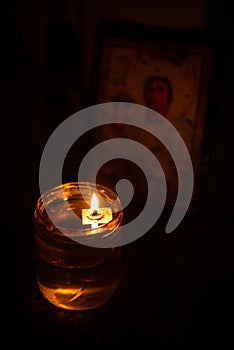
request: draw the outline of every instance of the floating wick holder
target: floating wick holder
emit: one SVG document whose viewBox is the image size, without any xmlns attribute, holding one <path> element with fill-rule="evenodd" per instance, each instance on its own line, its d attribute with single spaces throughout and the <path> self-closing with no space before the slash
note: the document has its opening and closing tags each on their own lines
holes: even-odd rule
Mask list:
<svg viewBox="0 0 234 350">
<path fill-rule="evenodd" d="M 97 210 L 93 209 L 82 209 L 82 224 L 84 225 L 89 224 L 93 224 L 94 222 L 99 224 L 103 224 L 107 223 L 112 220 L 113 216 L 112 217 L 112 212 L 111 208 L 107 207 L 105 208 L 101 208 Z"/>
<path fill-rule="evenodd" d="M 94 220 L 99 220 L 103 217 L 103 213 L 100 211 L 91 209 L 90 213 L 86 214 L 87 215 L 89 219 Z"/>
</svg>

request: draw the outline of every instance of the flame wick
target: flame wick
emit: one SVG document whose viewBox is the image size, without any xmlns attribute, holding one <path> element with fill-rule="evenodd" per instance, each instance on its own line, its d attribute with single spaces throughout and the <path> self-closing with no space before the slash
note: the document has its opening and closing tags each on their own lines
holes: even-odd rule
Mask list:
<svg viewBox="0 0 234 350">
<path fill-rule="evenodd" d="M 91 199 L 91 203 L 92 215 L 96 215 L 98 211 L 99 208 L 97 195 L 94 193 L 93 194 Z"/>
</svg>

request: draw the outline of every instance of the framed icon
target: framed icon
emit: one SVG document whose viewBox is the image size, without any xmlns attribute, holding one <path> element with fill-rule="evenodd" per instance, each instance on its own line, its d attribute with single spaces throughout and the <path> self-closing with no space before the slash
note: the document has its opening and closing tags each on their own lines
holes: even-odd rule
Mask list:
<svg viewBox="0 0 234 350">
<path fill-rule="evenodd" d="M 217 48 L 218 44 L 198 30 L 178 30 L 170 28 L 159 28 L 124 22 L 103 20 L 100 24 L 97 37 L 97 44 L 94 77 L 94 87 L 91 100 L 95 103 L 113 102 L 117 101 L 134 103 L 146 106 L 156 111 L 169 120 L 179 133 L 183 140 L 190 154 L 194 171 L 194 193 L 190 208 L 191 211 L 195 210 L 198 206 L 204 193 L 204 188 L 208 173 L 210 152 L 214 114 L 214 97 L 217 92 L 215 88 L 218 77 L 215 67 Z M 168 187 L 167 203 L 169 207 L 173 205 L 178 187 L 174 164 L 164 148 L 155 140 L 149 147 L 161 163 L 165 171 Z M 131 131 L 127 128 L 119 130 L 112 127 L 104 133 L 110 137 L 116 137 L 120 134 L 131 139 Z M 94 134 L 94 142 L 101 137 L 100 131 Z M 145 141 L 148 136 L 144 135 Z"/>
</svg>

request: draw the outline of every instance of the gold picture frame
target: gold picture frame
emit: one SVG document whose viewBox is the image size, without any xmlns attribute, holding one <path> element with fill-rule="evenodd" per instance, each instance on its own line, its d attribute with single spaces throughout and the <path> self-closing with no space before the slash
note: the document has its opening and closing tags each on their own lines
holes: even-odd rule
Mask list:
<svg viewBox="0 0 234 350">
<path fill-rule="evenodd" d="M 215 65 L 217 60 L 218 44 L 199 30 L 178 30 L 170 28 L 160 28 L 119 21 L 102 20 L 98 29 L 94 76 L 94 87 L 92 95 L 92 103 L 100 103 L 117 101 L 124 102 L 130 102 L 146 106 L 157 111 L 169 120 L 177 130 L 184 141 L 190 154 L 194 171 L 194 187 L 193 196 L 189 210 L 195 211 L 204 204 L 205 189 L 208 173 L 212 133 L 214 122 L 214 99 L 217 92 L 218 71 Z M 167 177 L 169 191 L 166 204 L 171 207 L 175 199 L 177 188 L 177 181 L 174 177 L 174 170 L 170 158 L 165 156 L 165 151 L 161 151 L 156 154 L 157 158 L 163 162 L 168 173 Z M 159 101 L 152 105 L 152 98 L 147 98 L 147 89 L 152 86 L 153 82 L 161 95 Z M 94 134 L 94 143 L 100 142 L 101 137 L 100 131 Z M 111 128 L 103 134 L 109 134 L 109 138 L 118 136 L 115 130 L 112 135 Z M 123 137 L 130 137 L 130 132 L 126 133 Z"/>
</svg>

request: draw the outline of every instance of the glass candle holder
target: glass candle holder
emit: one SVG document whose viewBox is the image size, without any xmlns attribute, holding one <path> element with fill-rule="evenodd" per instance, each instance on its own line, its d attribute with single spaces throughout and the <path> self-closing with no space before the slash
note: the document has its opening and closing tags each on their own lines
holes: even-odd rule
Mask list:
<svg viewBox="0 0 234 350">
<path fill-rule="evenodd" d="M 121 278 L 121 246 L 101 248 L 79 243 L 82 238 L 88 238 L 91 242 L 98 235 L 104 237 L 110 237 L 115 234 L 117 228 L 120 229 L 122 225 L 123 213 L 119 199 L 113 191 L 103 185 L 81 182 L 70 182 L 54 188 L 41 195 L 37 202 L 34 213 L 35 223 L 35 243 L 37 254 L 37 281 L 40 292 L 46 299 L 57 307 L 74 310 L 86 310 L 96 308 L 108 301 L 115 291 Z M 108 204 L 108 212 L 113 209 L 113 215 L 106 224 L 84 225 L 82 221 L 82 213 L 84 209 L 89 210 L 89 205 L 93 192 L 98 194 L 100 209 L 103 203 Z M 73 227 L 74 213 L 81 219 Z M 56 226 L 52 223 L 50 213 L 56 218 Z"/>
</svg>

